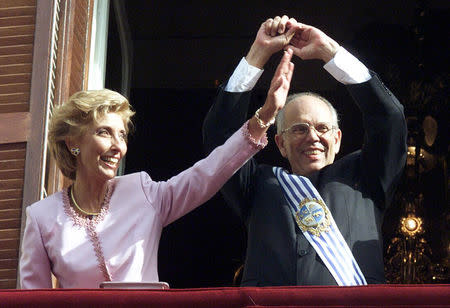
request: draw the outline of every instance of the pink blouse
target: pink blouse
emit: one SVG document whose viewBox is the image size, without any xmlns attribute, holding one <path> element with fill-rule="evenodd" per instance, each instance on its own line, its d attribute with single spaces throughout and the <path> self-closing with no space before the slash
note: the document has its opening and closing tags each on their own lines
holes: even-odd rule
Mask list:
<svg viewBox="0 0 450 308">
<path fill-rule="evenodd" d="M 222 186 L 246 161 L 267 144 L 266 138 L 256 144 L 248 133 L 247 123 L 229 138 L 224 145 L 217 148 L 207 157 L 186 170 L 166 181 L 154 182 L 147 173 L 143 172 L 117 177 L 109 182 L 109 193 L 100 214 L 91 220 L 78 215 L 69 204 L 67 190 L 60 191 L 26 208 L 27 216 L 19 267 L 21 288 L 52 288 L 51 273 L 57 278 L 61 288 L 98 288 L 102 281 L 141 282 L 158 281 L 157 264 L 158 247 L 162 228 L 179 218 L 211 198 Z"/>
</svg>

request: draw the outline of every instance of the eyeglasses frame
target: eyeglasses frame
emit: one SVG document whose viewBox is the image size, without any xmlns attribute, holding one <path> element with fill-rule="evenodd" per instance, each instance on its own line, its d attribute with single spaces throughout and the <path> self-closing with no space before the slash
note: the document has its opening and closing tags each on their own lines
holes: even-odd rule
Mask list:
<svg viewBox="0 0 450 308">
<path fill-rule="evenodd" d="M 314 125 L 306 122 L 300 122 L 292 124 L 290 127 L 289 127 L 281 131 L 280 135 L 282 135 L 286 132 L 290 130 L 295 126 L 301 124 L 303 124 L 307 126 L 308 128 L 308 132 L 303 135 L 294 134 L 292 135 L 299 136 L 305 136 L 309 134 L 311 130 L 311 128 L 313 128 L 317 136 L 321 137 L 329 132 L 339 128 L 335 125 L 333 125 L 329 122 L 320 122 Z M 322 133 L 317 130 L 315 126 L 321 124 L 330 124 L 331 128 L 325 132 Z"/>
</svg>

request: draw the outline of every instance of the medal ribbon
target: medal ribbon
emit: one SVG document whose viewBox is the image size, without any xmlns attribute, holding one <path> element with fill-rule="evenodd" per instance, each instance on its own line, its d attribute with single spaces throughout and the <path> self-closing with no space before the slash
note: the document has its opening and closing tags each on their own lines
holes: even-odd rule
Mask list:
<svg viewBox="0 0 450 308">
<path fill-rule="evenodd" d="M 289 174 L 280 167 L 273 167 L 273 171 L 283 189 L 286 198 L 290 206 L 294 218 L 303 234 L 319 255 L 340 287 L 341 286 L 367 285 L 367 283 L 354 257 L 345 240 L 342 236 L 331 214 L 320 195 L 308 178 L 301 176 Z M 319 211 L 326 216 L 324 224 L 320 222 L 318 227 L 307 227 L 301 221 L 301 217 L 305 217 L 305 213 L 308 214 L 309 209 L 306 207 L 308 203 L 313 204 L 319 209 L 320 204 L 323 208 L 323 212 Z M 310 216 L 314 216 L 312 211 Z"/>
</svg>

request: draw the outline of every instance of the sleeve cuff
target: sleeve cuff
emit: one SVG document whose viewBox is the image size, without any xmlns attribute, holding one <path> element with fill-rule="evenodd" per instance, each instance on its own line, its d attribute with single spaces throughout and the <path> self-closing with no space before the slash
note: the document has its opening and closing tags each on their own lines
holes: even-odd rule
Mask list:
<svg viewBox="0 0 450 308">
<path fill-rule="evenodd" d="M 228 92 L 244 92 L 252 90 L 256 84 L 263 72 L 264 71 L 249 64 L 245 59 L 245 57 L 243 57 L 236 68 L 229 80 L 224 90 Z"/>
<path fill-rule="evenodd" d="M 250 145 L 256 149 L 260 150 L 264 148 L 268 143 L 267 134 L 265 133 L 263 137 L 259 140 L 258 141 L 253 138 L 250 133 L 248 128 L 249 122 L 248 120 L 243 126 L 242 128 L 242 132 L 247 141 L 251 144 Z"/>
<path fill-rule="evenodd" d="M 351 84 L 356 84 L 368 81 L 371 77 L 369 71 L 366 66 L 350 53 L 341 46 L 338 50 L 334 58 L 324 65 L 324 69 L 328 71 L 336 80 L 346 85 Z"/>
</svg>

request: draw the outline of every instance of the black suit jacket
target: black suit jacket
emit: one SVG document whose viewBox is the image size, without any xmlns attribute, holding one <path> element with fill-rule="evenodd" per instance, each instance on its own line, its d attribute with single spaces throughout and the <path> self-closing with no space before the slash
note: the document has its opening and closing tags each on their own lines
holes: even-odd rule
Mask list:
<svg viewBox="0 0 450 308">
<path fill-rule="evenodd" d="M 361 150 L 348 155 L 327 166 L 309 177 L 327 205 L 338 227 L 360 267 L 368 283 L 385 283 L 381 227 L 384 211 L 392 199 L 395 187 L 401 175 L 406 159 L 406 124 L 401 104 L 374 74 L 369 81 L 359 84 L 346 86 L 362 113 L 365 132 L 364 143 Z M 225 199 L 237 212 L 246 224 L 248 233 L 246 257 L 242 283 L 243 286 L 307 285 L 336 285 L 335 280 L 295 223 L 281 187 L 270 166 L 257 164 L 252 158 L 221 189 Z M 203 130 L 205 147 L 208 152 L 224 142 L 246 120 L 250 92 L 238 93 L 226 92 L 221 88 L 205 120 Z"/>
</svg>

